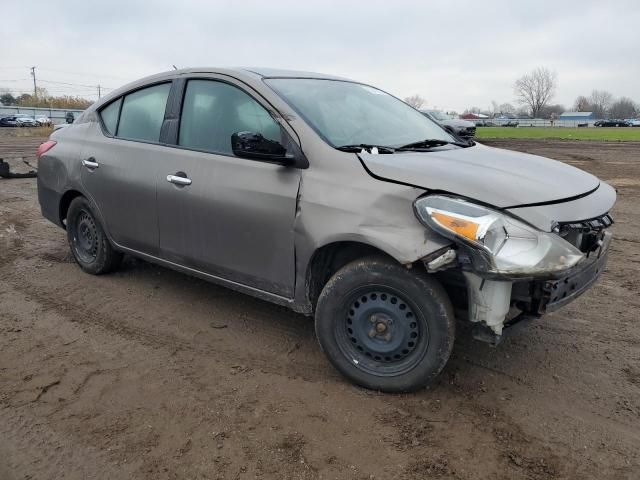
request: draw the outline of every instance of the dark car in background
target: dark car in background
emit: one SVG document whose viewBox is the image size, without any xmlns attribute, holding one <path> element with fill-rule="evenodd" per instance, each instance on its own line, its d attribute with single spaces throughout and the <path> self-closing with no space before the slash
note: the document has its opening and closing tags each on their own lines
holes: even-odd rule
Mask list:
<svg viewBox="0 0 640 480">
<path fill-rule="evenodd" d="M 18 114 L 16 115 L 11 115 L 0 119 L 0 126 L 5 127 L 35 127 L 40 125 L 35 119 L 24 114 Z"/>
<path fill-rule="evenodd" d="M 449 132 L 457 136 L 467 140 L 475 138 L 476 129 L 476 125 L 472 122 L 454 117 L 441 111 L 433 110 L 423 110 L 421 113 L 440 125 Z"/>
<path fill-rule="evenodd" d="M 8 117 L 4 117 L 0 118 L 0 127 L 15 127 L 17 126 L 17 122 L 15 118 L 15 116 L 6 116 Z"/>
<path fill-rule="evenodd" d="M 599 127 L 628 127 L 632 126 L 631 123 L 625 120 L 617 119 L 609 119 L 605 120 L 599 120 L 594 123 L 594 126 Z"/>
</svg>

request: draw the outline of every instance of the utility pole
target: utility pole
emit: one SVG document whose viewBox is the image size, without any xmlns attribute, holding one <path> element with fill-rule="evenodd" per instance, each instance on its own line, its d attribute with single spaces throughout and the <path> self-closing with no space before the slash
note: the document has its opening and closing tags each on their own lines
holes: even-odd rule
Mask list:
<svg viewBox="0 0 640 480">
<path fill-rule="evenodd" d="M 34 92 L 34 97 L 37 98 L 37 90 L 36 75 L 35 71 L 36 67 L 32 65 L 31 70 L 31 76 L 33 76 Z"/>
<path fill-rule="evenodd" d="M 98 85 L 97 86 L 98 96 L 100 100 L 101 97 L 101 87 L 102 86 Z"/>
</svg>

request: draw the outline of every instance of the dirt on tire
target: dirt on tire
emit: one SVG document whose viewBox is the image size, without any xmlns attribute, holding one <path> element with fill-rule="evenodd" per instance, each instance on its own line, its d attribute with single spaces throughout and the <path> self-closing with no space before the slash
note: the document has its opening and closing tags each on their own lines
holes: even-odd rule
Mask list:
<svg viewBox="0 0 640 480">
<path fill-rule="evenodd" d="M 640 479 L 640 330 L 637 323 L 640 304 L 640 145 L 631 143 L 515 140 L 490 144 L 552 157 L 594 173 L 618 189 L 613 240 L 608 268 L 596 286 L 569 306 L 538 321 L 495 348 L 474 341 L 465 325 L 460 323 L 451 360 L 432 387 L 412 394 L 388 395 L 359 389 L 340 377 L 323 356 L 314 337 L 312 318 L 128 257 L 119 272 L 99 277 L 84 274 L 73 262 L 63 230 L 41 218 L 34 179 L 0 180 L 0 479 L 274 479 Z M 36 148 L 43 138 L 1 137 L 0 158 L 36 162 L 27 147 Z"/>
</svg>

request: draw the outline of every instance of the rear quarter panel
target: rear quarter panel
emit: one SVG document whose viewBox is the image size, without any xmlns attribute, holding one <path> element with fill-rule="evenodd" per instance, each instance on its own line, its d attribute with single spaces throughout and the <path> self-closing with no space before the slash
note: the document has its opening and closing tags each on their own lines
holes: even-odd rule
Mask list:
<svg viewBox="0 0 640 480">
<path fill-rule="evenodd" d="M 70 190 L 82 191 L 80 180 L 80 156 L 84 139 L 86 135 L 88 124 L 82 123 L 73 125 L 53 132 L 49 139 L 58 143 L 39 159 L 37 181 L 39 202 L 43 216 L 57 225 L 63 226 L 60 217 L 60 202 L 63 195 Z"/>
</svg>

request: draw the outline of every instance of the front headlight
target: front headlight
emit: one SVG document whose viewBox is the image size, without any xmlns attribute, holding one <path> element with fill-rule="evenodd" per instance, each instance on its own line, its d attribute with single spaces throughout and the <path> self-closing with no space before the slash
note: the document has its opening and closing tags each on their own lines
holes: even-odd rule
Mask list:
<svg viewBox="0 0 640 480">
<path fill-rule="evenodd" d="M 446 237 L 470 247 L 476 269 L 490 273 L 514 275 L 532 275 L 562 271 L 575 265 L 583 256 L 582 252 L 557 235 L 540 231 L 524 223 L 502 213 L 461 199 L 439 195 L 434 195 L 420 198 L 414 203 L 416 214 L 421 222 Z"/>
</svg>

